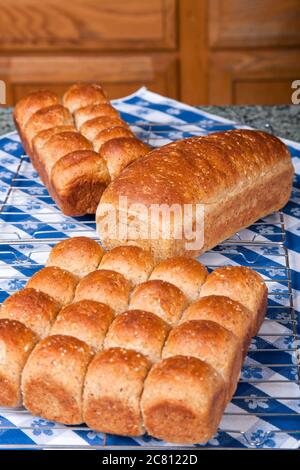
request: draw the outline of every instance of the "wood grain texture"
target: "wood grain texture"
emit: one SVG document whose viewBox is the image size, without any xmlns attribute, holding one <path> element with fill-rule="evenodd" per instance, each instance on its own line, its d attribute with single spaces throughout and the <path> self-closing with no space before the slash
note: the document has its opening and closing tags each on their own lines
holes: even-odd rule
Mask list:
<svg viewBox="0 0 300 470">
<path fill-rule="evenodd" d="M 300 46 L 300 4 L 299 0 L 221 0 L 209 0 L 209 43 L 211 47 L 221 48 L 230 47 L 236 48 L 265 47 Z"/>
<path fill-rule="evenodd" d="M 156 49 L 160 48 L 173 49 L 176 41 L 175 28 L 175 0 L 151 0 L 151 2 L 136 0 L 72 0 L 72 2 L 63 2 L 59 0 L 0 0 L 1 13 L 0 18 L 1 46 L 2 50 L 13 51 L 19 50 L 26 51 L 73 50 L 120 50 L 135 49 L 139 50 L 147 48 Z"/>
</svg>

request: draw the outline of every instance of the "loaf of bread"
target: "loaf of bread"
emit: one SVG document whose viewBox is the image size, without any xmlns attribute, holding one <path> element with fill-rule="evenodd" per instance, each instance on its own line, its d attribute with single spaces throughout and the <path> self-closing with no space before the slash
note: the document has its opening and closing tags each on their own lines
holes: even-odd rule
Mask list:
<svg viewBox="0 0 300 470">
<path fill-rule="evenodd" d="M 99 235 L 105 246 L 110 249 L 121 244 L 135 244 L 151 251 L 157 260 L 179 255 L 194 257 L 204 252 L 264 216 L 283 207 L 288 201 L 292 186 L 293 169 L 289 152 L 286 146 L 277 138 L 261 131 L 243 130 L 230 131 L 214 133 L 204 137 L 194 137 L 175 142 L 154 150 L 134 162 L 119 175 L 107 188 L 102 195 L 96 216 Z M 108 215 L 113 212 L 116 216 L 108 221 Z"/>
<path fill-rule="evenodd" d="M 22 376 L 22 391 L 24 406 L 33 414 L 66 424 L 79 424 L 83 422 L 82 411 L 82 391 L 87 367 L 92 357 L 90 349 L 85 343 L 71 336 L 53 335 L 44 339 L 35 347 L 26 364 Z"/>
<path fill-rule="evenodd" d="M 84 389 L 83 410 L 84 421 L 93 429 L 101 432 L 112 433 L 116 433 L 116 429 L 119 435 L 136 436 L 144 433 L 143 423 L 140 406 L 140 400 L 146 376 L 150 367 L 150 362 L 138 352 L 129 349 L 114 348 L 99 352 L 91 362 L 87 372 Z"/>
<path fill-rule="evenodd" d="M 4 318 L 16 320 L 22 323 L 29 328 L 38 336 L 42 338 L 48 335 L 51 327 L 60 309 L 60 305 L 51 297 L 45 293 L 31 288 L 25 288 L 13 294 L 4 301 L 0 309 L 0 318 Z"/>
<path fill-rule="evenodd" d="M 0 400 L 0 406 L 15 407 L 22 405 L 20 386 L 21 380 L 21 375 L 26 362 L 31 351 L 39 339 L 30 329 L 18 321 L 7 319 L 0 319 Z"/>
<path fill-rule="evenodd" d="M 110 104 L 101 86 L 97 84 L 77 84 L 70 87 L 63 97 L 63 106 L 56 94 L 46 90 L 32 93 L 18 102 L 14 111 L 14 119 L 25 149 L 51 196 L 66 215 L 82 215 L 90 213 L 94 213 L 105 188 L 127 165 L 149 151 L 149 147 L 138 140 L 125 122 L 120 118 L 118 113 Z"/>
<path fill-rule="evenodd" d="M 117 247 L 105 255 L 96 242 L 80 237 L 59 242 L 51 251 L 45 268 L 34 274 L 25 289 L 13 295 L 3 303 L 0 321 L 0 383 L 5 391 L 0 396 L 0 407 L 21 405 L 21 391 L 24 405 L 33 415 L 67 424 L 77 424 L 84 422 L 96 431 L 137 437 L 146 431 L 154 437 L 177 443 L 205 443 L 216 431 L 226 405 L 231 398 L 236 388 L 243 359 L 251 338 L 265 315 L 267 290 L 262 277 L 252 269 L 236 266 L 218 268 L 208 275 L 205 267 L 193 259 L 177 257 L 162 262 L 156 266 L 149 252 L 134 246 Z"/>
</svg>

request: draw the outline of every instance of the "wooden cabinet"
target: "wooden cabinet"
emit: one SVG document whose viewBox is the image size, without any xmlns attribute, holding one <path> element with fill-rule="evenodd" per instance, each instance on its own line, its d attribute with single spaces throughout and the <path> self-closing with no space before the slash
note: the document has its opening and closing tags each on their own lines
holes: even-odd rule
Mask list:
<svg viewBox="0 0 300 470">
<path fill-rule="evenodd" d="M 51 88 L 61 93 L 72 83 L 79 81 L 101 81 L 112 98 L 123 96 L 143 85 L 159 93 L 194 104 L 290 103 L 291 81 L 300 78 L 300 5 L 298 0 L 75 0 L 69 3 L 58 0 L 0 0 L 0 76 L 7 84 L 8 104 L 12 104 L 29 91 L 43 87 Z"/>
</svg>

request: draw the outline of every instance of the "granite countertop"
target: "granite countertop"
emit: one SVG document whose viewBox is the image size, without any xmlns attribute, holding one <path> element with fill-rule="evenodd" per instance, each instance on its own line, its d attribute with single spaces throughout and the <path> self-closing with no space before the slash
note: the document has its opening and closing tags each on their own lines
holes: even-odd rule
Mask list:
<svg viewBox="0 0 300 470">
<path fill-rule="evenodd" d="M 276 106 L 202 106 L 199 108 L 234 121 L 240 124 L 244 124 L 259 129 L 267 129 L 266 124 L 271 127 L 273 133 L 281 137 L 286 138 L 300 142 L 300 105 L 280 105 Z M 12 118 L 11 108 L 0 108 L 0 135 L 15 129 Z"/>
</svg>

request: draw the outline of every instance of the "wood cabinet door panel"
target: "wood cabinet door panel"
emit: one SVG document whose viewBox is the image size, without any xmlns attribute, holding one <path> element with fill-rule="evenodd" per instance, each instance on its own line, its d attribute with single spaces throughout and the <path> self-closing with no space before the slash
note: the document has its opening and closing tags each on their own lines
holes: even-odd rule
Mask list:
<svg viewBox="0 0 300 470">
<path fill-rule="evenodd" d="M 14 51 L 93 50 L 137 50 L 150 48 L 155 49 L 161 48 L 172 49 L 176 47 L 175 0 L 153 0 L 149 1 L 135 0 L 74 0 L 70 1 L 54 0 L 0 0 L 0 46 L 1 50 Z"/>
<path fill-rule="evenodd" d="M 242 48 L 256 47 L 295 46 L 300 45 L 300 0 L 209 0 L 209 40 L 210 46 L 217 48 L 233 47 Z"/>
<path fill-rule="evenodd" d="M 216 52 L 211 54 L 210 58 L 209 75 L 209 103 L 222 105 L 233 104 L 292 104 L 291 100 L 292 92 L 292 82 L 300 77 L 300 71 L 299 50 L 290 49 L 280 51 L 276 50 L 262 51 Z"/>
<path fill-rule="evenodd" d="M 177 59 L 176 55 L 171 53 L 158 53 L 149 55 L 119 56 L 89 57 L 51 57 L 29 57 L 17 56 L 6 58 L 0 58 L 0 74 L 7 83 L 9 100 L 8 104 L 13 104 L 19 99 L 31 91 L 43 88 L 49 88 L 61 94 L 72 84 L 79 81 L 100 82 L 106 89 L 111 99 L 120 97 L 132 92 L 144 85 L 155 91 L 178 99 Z"/>
</svg>

